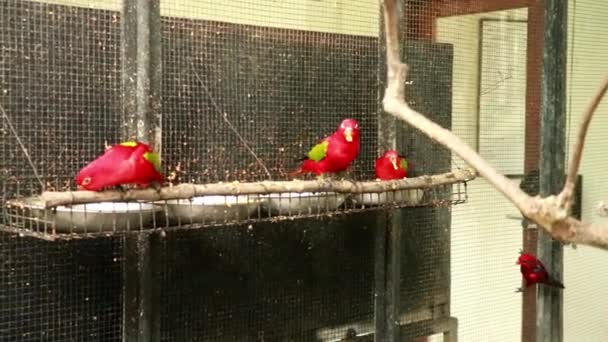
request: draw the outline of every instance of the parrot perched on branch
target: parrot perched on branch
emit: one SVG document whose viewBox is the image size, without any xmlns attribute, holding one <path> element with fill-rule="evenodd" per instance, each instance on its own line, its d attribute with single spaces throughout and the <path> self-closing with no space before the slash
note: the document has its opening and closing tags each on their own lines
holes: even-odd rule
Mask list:
<svg viewBox="0 0 608 342">
<path fill-rule="evenodd" d="M 403 179 L 407 177 L 408 165 L 408 161 L 395 150 L 388 150 L 380 157 L 376 160 L 375 164 L 375 168 L 376 178 L 383 180 L 388 180 Z"/>
<path fill-rule="evenodd" d="M 528 253 L 522 253 L 515 264 L 520 265 L 520 270 L 525 281 L 527 287 L 537 284 L 543 284 L 557 288 L 564 289 L 564 285 L 559 281 L 553 278 L 547 271 L 542 262 L 533 255 Z M 523 292 L 523 288 L 519 288 L 516 292 Z"/>
<path fill-rule="evenodd" d="M 93 191 L 99 191 L 108 187 L 130 184 L 136 184 L 142 187 L 146 187 L 151 183 L 155 182 L 159 184 L 163 182 L 160 165 L 161 163 L 160 156 L 156 153 L 146 144 L 134 141 L 128 141 L 107 148 L 103 154 L 80 170 L 75 179 L 76 184 L 81 188 Z"/>
<path fill-rule="evenodd" d="M 357 121 L 353 119 L 344 119 L 341 123 L 337 130 L 331 135 L 325 138 L 311 149 L 305 157 L 298 160 L 303 161 L 302 165 L 297 169 L 289 174 L 295 176 L 308 173 L 313 173 L 319 176 L 328 173 L 336 173 L 345 171 L 356 158 L 360 149 L 359 126 Z"/>
</svg>

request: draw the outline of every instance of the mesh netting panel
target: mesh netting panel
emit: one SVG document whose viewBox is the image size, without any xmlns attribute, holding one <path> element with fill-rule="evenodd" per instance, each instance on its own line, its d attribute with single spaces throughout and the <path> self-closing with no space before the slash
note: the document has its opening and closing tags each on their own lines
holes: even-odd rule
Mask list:
<svg viewBox="0 0 608 342">
<path fill-rule="evenodd" d="M 352 169 L 355 178 L 370 177 L 376 147 L 377 38 L 310 32 L 209 21 L 182 19 L 163 17 L 163 124 L 166 165 L 172 171 L 178 168 L 178 180 L 206 182 L 233 180 L 248 181 L 266 179 L 265 166 L 273 179 L 287 178 L 286 174 L 297 167 L 296 160 L 307 153 L 308 149 L 337 128 L 342 119 L 350 117 L 357 119 L 362 127 L 362 149 Z"/>
<path fill-rule="evenodd" d="M 578 125 L 582 114 L 599 85 L 606 74 L 608 57 L 608 41 L 603 38 L 608 31 L 608 23 L 605 19 L 608 14 L 608 2 L 585 1 L 569 1 L 568 18 L 568 68 L 567 72 L 568 140 L 571 145 L 576 140 Z M 602 341 L 607 339 L 607 331 L 603 329 L 606 313 L 605 309 L 608 305 L 605 285 L 607 277 L 602 273 L 596 275 L 596 270 L 606 268 L 607 262 L 604 251 L 579 245 L 576 249 L 564 248 L 564 284 L 567 289 L 564 293 L 564 341 Z M 605 155 L 608 132 L 608 124 L 607 109 L 608 99 L 605 97 L 596 111 L 590 126 L 585 145 L 580 174 L 582 175 L 582 219 L 587 222 L 606 224 L 606 218 L 598 216 L 597 203 L 606 200 L 608 193 L 608 184 L 605 179 L 606 161 Z M 573 153 L 570 147 L 568 154 Z"/>
<path fill-rule="evenodd" d="M 188 1 L 161 0 L 163 167 L 172 182 L 254 181 L 269 178 L 283 180 L 312 145 L 335 130 L 343 118 L 352 117 L 360 122 L 362 149 L 349 175 L 357 180 L 374 179 L 373 164 L 382 143 L 378 137 L 380 96 L 383 92 L 384 61 L 378 36 L 379 14 L 377 1 Z M 328 341 L 373 332 L 374 292 L 379 283 L 376 271 L 389 263 L 378 265 L 377 236 L 386 226 L 381 212 L 209 228 L 193 231 L 169 232 L 160 245 L 160 332 L 162 341 Z M 0 98 L 10 120 L 3 120 L 0 148 L 0 172 L 22 188 L 38 187 L 33 171 L 7 122 L 11 121 L 48 189 L 62 189 L 70 185 L 77 170 L 104 150 L 104 143 L 117 143 L 121 126 L 119 1 L 93 2 L 64 0 L 70 7 L 25 1 L 0 3 L 2 58 L 0 62 Z M 8 317 L 0 326 L 12 335 L 57 333 L 53 340 L 118 340 L 121 333 L 121 260 L 118 240 L 43 242 L 7 236 L 0 244 L 9 254 L 4 260 L 33 260 L 13 274 L 11 261 L 2 269 L 8 310 L 0 311 Z M 402 234 L 401 322 L 405 339 L 439 333 L 432 320 L 450 317 L 450 210 L 446 208 L 400 209 Z M 475 124 L 455 117 L 467 111 L 454 105 L 464 100 L 453 92 L 461 66 L 452 40 L 432 41 L 435 10 L 422 1 L 406 2 L 405 56 L 412 67 L 406 89 L 410 104 L 447 128 L 470 130 Z M 396 146 L 412 163 L 410 176 L 441 173 L 463 165 L 446 150 L 405 124 L 398 124 Z M 11 290 L 14 278 L 39 287 L 31 290 L 37 304 Z M 33 325 L 20 325 L 14 319 L 21 311 Z M 430 197 L 445 198 L 446 186 Z M 50 298 L 46 285 L 63 295 Z M 94 4 L 107 9 L 81 8 Z"/>
<path fill-rule="evenodd" d="M 2 1 L 0 5 L 0 44 L 2 48 L 0 63 L 0 101 L 6 111 L 9 120 L 31 158 L 34 167 L 48 189 L 63 189 L 70 185 L 77 170 L 103 150 L 104 142 L 112 143 L 116 141 L 120 122 L 118 98 L 120 85 L 119 41 L 120 24 L 117 12 L 47 4 L 28 1 Z M 34 172 L 7 121 L 3 117 L 0 133 L 0 171 L 4 179 L 11 178 L 19 181 L 26 187 L 32 187 L 39 191 L 40 187 Z"/>
<path fill-rule="evenodd" d="M 204 229 L 205 231 L 170 233 L 162 243 L 160 255 L 162 298 L 161 334 L 164 341 L 313 341 L 318 339 L 343 338 L 345 332 L 339 327 L 366 325 L 368 330 L 373 317 L 373 246 L 376 214 L 358 214 L 339 218 L 319 220 L 302 220 L 297 223 L 268 223 L 249 226 Z"/>
<path fill-rule="evenodd" d="M 33 168 L 36 169 L 47 189 L 62 189 L 70 185 L 76 171 L 100 152 L 106 141 L 111 142 L 117 139 L 119 116 L 116 108 L 119 88 L 119 40 L 120 26 L 117 12 L 23 1 L 0 1 L 0 102 L 8 116 L 0 118 L 0 181 L 10 180 L 3 189 L 3 197 L 14 196 L 17 185 L 22 191 L 41 190 Z M 0 337 L 13 341 L 77 341 L 117 341 L 121 335 L 121 248 L 117 240 L 105 239 L 94 241 L 48 242 L 2 233 L 0 237 Z M 32 168 L 17 141 L 22 141 L 33 163 Z"/>
<path fill-rule="evenodd" d="M 518 180 L 528 170 L 524 170 L 526 157 L 534 164 L 538 162 L 538 149 L 526 148 L 533 145 L 538 148 L 538 129 L 536 137 L 525 137 L 526 112 L 538 114 L 540 84 L 532 82 L 528 87 L 526 69 L 527 61 L 527 9 L 493 12 L 490 5 L 484 7 L 482 2 L 459 5 L 454 2 L 442 5 L 443 16 L 437 20 L 437 41 L 453 45 L 454 52 L 452 93 L 453 99 L 453 132 L 474 148 L 500 171 Z M 470 200 L 467 204 L 453 208 L 451 242 L 451 314 L 458 318 L 458 338 L 467 341 L 515 341 L 521 339 L 522 295 L 513 293 L 521 284 L 521 276 L 514 264 L 522 244 L 522 232 L 519 212 L 485 180 L 477 179 L 469 184 Z M 464 165 L 460 159 L 454 157 L 454 165 Z M 537 105 L 536 109 L 526 107 L 528 101 Z"/>
<path fill-rule="evenodd" d="M 48 242 L 0 232 L 0 335 L 4 341 L 84 341 L 107 342 L 121 340 L 122 300 L 120 293 L 122 273 L 121 245 L 119 241 L 114 239 L 106 239 L 64 242 Z"/>
</svg>

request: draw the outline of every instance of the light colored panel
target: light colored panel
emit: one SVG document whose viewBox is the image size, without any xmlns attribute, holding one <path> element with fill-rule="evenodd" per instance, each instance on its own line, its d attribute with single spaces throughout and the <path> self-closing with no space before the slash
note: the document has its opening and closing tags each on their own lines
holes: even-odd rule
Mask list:
<svg viewBox="0 0 608 342">
<path fill-rule="evenodd" d="M 235 0 L 231 1 L 217 0 L 174 0 L 172 1 L 161 2 L 161 14 L 167 16 L 184 17 L 253 25 L 348 34 L 372 36 L 378 36 L 378 17 L 379 11 L 378 2 L 374 0 Z"/>
<path fill-rule="evenodd" d="M 96 9 L 103 9 L 108 10 L 119 11 L 121 7 L 122 0 L 45 0 L 43 1 L 38 1 L 45 3 L 80 7 Z"/>
<path fill-rule="evenodd" d="M 580 246 L 576 249 L 565 247 L 564 276 L 564 341 L 568 342 L 572 341 L 599 342 L 608 341 L 608 273 L 603 271 L 608 269 L 608 253 L 587 247 Z M 608 41 L 604 38 L 608 33 L 608 2 L 593 0 L 581 0 L 570 3 L 569 13 L 568 98 L 571 108 L 569 120 L 570 124 L 569 137 L 573 144 L 581 112 L 608 71 Z M 608 223 L 606 219 L 598 218 L 593 212 L 593 206 L 599 200 L 608 198 L 608 182 L 606 182 L 606 170 L 608 170 L 608 159 L 606 155 L 608 140 L 608 101 L 605 99 L 598 109 L 590 127 L 582 163 L 583 187 L 583 220 Z"/>
<path fill-rule="evenodd" d="M 515 262 L 521 247 L 522 232 L 520 221 L 507 219 L 505 215 L 519 215 L 518 211 L 503 197 L 496 195 L 492 187 L 483 178 L 471 182 L 469 189 L 469 203 L 454 207 L 452 218 L 452 262 L 451 268 L 452 276 L 452 314 L 459 319 L 459 340 L 475 342 L 510 342 L 519 340 L 521 332 L 521 294 L 515 293 L 515 289 L 521 285 L 521 276 Z"/>
<path fill-rule="evenodd" d="M 522 231 L 519 221 L 507 219 L 506 215 L 519 215 L 518 211 L 483 179 L 477 179 L 469 184 L 469 202 L 454 207 L 452 217 L 452 260 L 451 264 L 452 284 L 452 314 L 459 319 L 459 340 L 470 342 L 511 342 L 520 340 L 521 328 L 521 295 L 513 292 L 521 285 L 521 276 L 515 262 L 521 247 Z M 438 41 L 454 45 L 453 101 L 453 131 L 472 147 L 476 147 L 479 73 L 479 22 L 481 18 L 512 19 L 527 19 L 527 9 L 438 19 L 437 31 Z M 462 167 L 464 163 L 455 156 L 452 164 Z M 495 127 L 496 130 L 508 130 L 514 128 Z"/>
<path fill-rule="evenodd" d="M 375 0 L 230 0 L 166 0 L 161 2 L 161 15 L 165 16 L 205 20 L 262 26 L 335 33 L 369 36 L 378 36 L 379 22 L 379 3 Z M 113 10 L 120 11 L 122 0 L 44 0 L 44 2 L 65 5 Z"/>
<path fill-rule="evenodd" d="M 525 118 L 526 96 L 526 60 L 527 22 L 483 21 L 481 25 L 481 70 L 479 104 L 479 153 L 503 174 L 523 174 L 523 169 L 525 149 Z"/>
</svg>

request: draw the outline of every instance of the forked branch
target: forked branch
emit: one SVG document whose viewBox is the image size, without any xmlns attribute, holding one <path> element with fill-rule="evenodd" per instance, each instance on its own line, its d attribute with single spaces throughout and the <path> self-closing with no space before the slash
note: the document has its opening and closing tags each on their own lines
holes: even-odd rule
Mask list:
<svg viewBox="0 0 608 342">
<path fill-rule="evenodd" d="M 608 87 L 608 78 L 605 79 L 583 116 L 573 154 L 569 164 L 567 182 L 562 192 L 557 196 L 551 196 L 544 198 L 530 196 L 521 190 L 518 185 L 501 174 L 464 142 L 450 131 L 440 126 L 414 110 L 405 102 L 404 87 L 408 69 L 407 65 L 400 61 L 396 0 L 381 0 L 383 7 L 387 57 L 387 87 L 383 100 L 383 106 L 385 111 L 402 120 L 421 131 L 432 139 L 442 144 L 458 155 L 471 166 L 517 207 L 524 215 L 541 226 L 555 239 L 598 247 L 604 249 L 608 249 L 608 226 L 584 223 L 570 216 L 569 212 L 572 202 L 572 196 L 583 150 L 586 133 L 591 119 Z"/>
</svg>

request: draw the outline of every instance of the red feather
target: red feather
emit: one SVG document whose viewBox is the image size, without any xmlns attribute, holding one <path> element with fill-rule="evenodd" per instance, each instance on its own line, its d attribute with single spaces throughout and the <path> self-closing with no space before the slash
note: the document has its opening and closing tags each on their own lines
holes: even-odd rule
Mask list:
<svg viewBox="0 0 608 342">
<path fill-rule="evenodd" d="M 383 180 L 389 180 L 402 179 L 407 177 L 407 170 L 404 170 L 401 166 L 402 159 L 399 155 L 397 151 L 393 150 L 388 150 L 380 157 L 376 160 L 375 167 L 376 178 Z M 396 161 L 394 166 L 391 160 Z M 395 169 L 395 165 L 398 167 Z"/>
<path fill-rule="evenodd" d="M 136 142 L 135 146 L 114 145 L 106 150 L 103 154 L 83 168 L 79 172 L 75 179 L 77 185 L 87 190 L 96 191 L 109 187 L 127 184 L 136 184 L 144 188 L 153 182 L 163 183 L 163 176 L 154 167 L 153 163 L 144 158 L 144 154 L 148 152 L 153 152 L 151 148 L 146 144 L 140 142 Z"/>
<path fill-rule="evenodd" d="M 360 148 L 359 126 L 357 121 L 353 119 L 344 119 L 337 131 L 327 138 L 329 143 L 325 157 L 318 161 L 316 161 L 306 158 L 300 167 L 288 175 L 295 176 L 307 173 L 312 173 L 319 175 L 326 173 L 338 173 L 346 170 L 356 158 L 359 152 Z M 347 141 L 347 136 L 352 137 L 351 141 Z"/>
<path fill-rule="evenodd" d="M 542 262 L 533 255 L 528 253 L 522 253 L 518 259 L 516 263 L 520 266 L 520 270 L 524 279 L 526 283 L 526 288 L 535 284 L 543 284 L 563 289 L 564 285 L 559 281 L 553 278 L 548 272 Z"/>
</svg>

